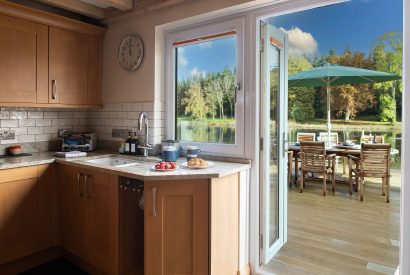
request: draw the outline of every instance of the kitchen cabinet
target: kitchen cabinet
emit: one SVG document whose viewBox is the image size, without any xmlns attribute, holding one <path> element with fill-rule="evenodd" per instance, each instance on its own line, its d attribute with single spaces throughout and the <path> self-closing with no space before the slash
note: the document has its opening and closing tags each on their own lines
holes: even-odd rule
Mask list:
<svg viewBox="0 0 410 275">
<path fill-rule="evenodd" d="M 49 96 L 49 102 L 52 103 L 66 105 L 96 105 L 101 104 L 101 78 L 102 40 L 98 38 L 93 37 L 53 27 L 50 27 L 49 54 L 50 59 Z"/>
<path fill-rule="evenodd" d="M 105 29 L 101 27 L 88 24 L 49 13 L 21 6 L 5 1 L 0 1 L 0 35 L 1 39 L 0 48 L 0 106 L 38 107 L 63 107 L 67 108 L 90 107 L 96 107 L 101 106 L 102 65 L 102 41 Z"/>
<path fill-rule="evenodd" d="M 145 194 L 145 214 L 145 275 L 189 274 L 202 275 L 208 274 L 209 231 L 208 194 L 208 179 L 201 180 L 184 180 L 178 181 L 174 180 L 164 181 L 146 181 L 144 186 Z"/>
<path fill-rule="evenodd" d="M 118 274 L 119 270 L 118 229 L 118 184 L 117 177 L 113 175 L 78 168 L 70 166 L 65 166 L 59 165 L 60 174 L 64 180 L 63 194 L 64 206 L 63 205 L 64 238 L 63 245 L 66 250 L 78 257 L 90 263 L 99 269 L 109 274 Z"/>
<path fill-rule="evenodd" d="M 29 255 L 51 246 L 51 174 L 49 165 L 42 165 L 29 167 L 4 170 L 0 170 L 0 265 Z"/>
<path fill-rule="evenodd" d="M 0 35 L 1 39 L 0 48 L 0 104 L 3 103 L 29 103 L 34 104 L 42 101 L 47 100 L 48 90 L 48 26 L 0 14 Z"/>
</svg>

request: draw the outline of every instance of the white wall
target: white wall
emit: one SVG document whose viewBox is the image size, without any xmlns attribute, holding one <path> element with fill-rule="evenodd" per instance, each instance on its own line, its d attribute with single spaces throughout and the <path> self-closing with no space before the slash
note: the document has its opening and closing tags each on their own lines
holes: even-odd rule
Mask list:
<svg viewBox="0 0 410 275">
<path fill-rule="evenodd" d="M 104 42 L 103 63 L 103 103 L 144 102 L 150 102 L 155 100 L 155 41 L 155 27 L 164 24 L 208 12 L 243 3 L 253 1 L 247 0 L 191 0 L 182 4 L 128 18 L 120 21 L 108 22 L 108 28 Z M 145 55 L 142 64 L 138 70 L 130 73 L 123 70 L 118 64 L 117 58 L 118 46 L 122 38 L 129 34 L 136 34 L 140 36 L 144 44 Z"/>
</svg>

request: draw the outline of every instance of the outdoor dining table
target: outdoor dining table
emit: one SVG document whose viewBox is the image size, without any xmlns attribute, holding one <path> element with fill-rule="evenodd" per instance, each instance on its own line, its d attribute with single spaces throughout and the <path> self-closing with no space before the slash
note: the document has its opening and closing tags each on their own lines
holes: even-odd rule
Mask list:
<svg viewBox="0 0 410 275">
<path fill-rule="evenodd" d="M 329 148 L 326 148 L 326 154 L 334 154 L 337 156 L 343 157 L 347 157 L 349 155 L 360 157 L 361 150 L 361 146 L 359 145 L 348 146 L 342 145 L 336 145 Z M 298 166 L 298 160 L 299 156 L 298 155 L 300 152 L 300 145 L 297 145 L 293 143 L 288 146 L 288 151 L 292 151 L 295 162 L 295 173 L 294 182 L 295 186 L 297 184 L 299 167 Z M 396 149 L 392 148 L 391 151 L 391 155 L 395 155 L 399 153 L 400 152 Z M 343 162 L 343 174 L 345 174 L 345 168 L 346 170 L 345 164 L 347 163 Z"/>
<path fill-rule="evenodd" d="M 326 149 L 326 154 L 334 154 L 337 156 L 343 157 L 347 157 L 349 155 L 355 156 L 359 157 L 360 155 L 361 150 L 360 145 L 353 146 L 349 146 L 337 145 Z M 297 184 L 298 176 L 298 169 L 299 171 L 298 160 L 299 156 L 298 155 L 300 151 L 300 145 L 292 144 L 291 143 L 288 147 L 288 151 L 292 151 L 295 162 L 295 170 L 294 184 Z M 345 173 L 345 163 L 344 161 L 343 173 Z"/>
</svg>

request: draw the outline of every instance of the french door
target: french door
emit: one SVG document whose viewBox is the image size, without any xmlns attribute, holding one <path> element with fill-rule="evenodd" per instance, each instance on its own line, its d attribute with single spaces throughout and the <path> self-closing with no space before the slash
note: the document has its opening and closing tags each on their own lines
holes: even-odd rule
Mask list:
<svg viewBox="0 0 410 275">
<path fill-rule="evenodd" d="M 287 134 L 287 43 L 287 36 L 281 31 L 268 23 L 261 22 L 261 46 L 260 53 L 261 63 L 260 74 L 261 78 L 260 127 L 260 164 L 261 169 L 260 174 L 260 209 L 261 217 L 260 232 L 261 236 L 260 241 L 260 254 L 261 264 L 266 264 L 284 244 L 287 238 L 287 184 L 286 180 L 287 168 L 286 140 Z"/>
</svg>

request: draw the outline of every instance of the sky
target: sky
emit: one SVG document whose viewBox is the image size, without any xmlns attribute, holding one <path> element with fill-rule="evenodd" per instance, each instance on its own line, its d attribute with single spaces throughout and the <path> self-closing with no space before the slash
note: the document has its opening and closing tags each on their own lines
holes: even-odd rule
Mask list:
<svg viewBox="0 0 410 275">
<path fill-rule="evenodd" d="M 347 46 L 352 51 L 360 51 L 369 53 L 376 39 L 386 32 L 402 32 L 403 28 L 402 23 L 403 19 L 402 0 L 352 0 L 352 1 L 275 17 L 269 20 L 271 24 L 287 33 L 289 38 L 289 55 L 306 55 L 311 57 L 328 53 L 330 49 L 334 49 L 338 54 L 343 53 Z M 236 63 L 236 38 L 230 37 L 186 46 L 178 47 L 178 80 L 190 78 L 201 75 L 205 77 L 206 73 L 221 71 L 225 68 L 235 69 Z"/>
<path fill-rule="evenodd" d="M 336 53 L 343 53 L 347 46 L 352 51 L 361 51 L 368 54 L 375 40 L 383 34 L 387 32 L 403 32 L 403 0 L 354 0 L 352 1 L 343 3 L 276 17 L 271 19 L 270 23 L 288 33 L 290 48 L 289 55 L 304 53 L 310 55 L 328 53 L 330 49 L 336 50 Z"/>
</svg>

